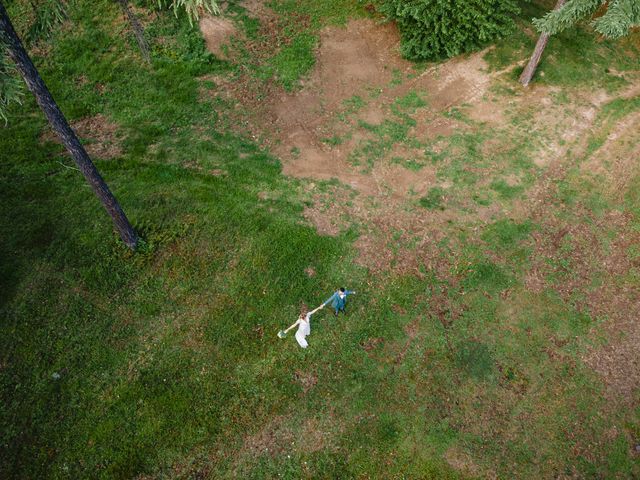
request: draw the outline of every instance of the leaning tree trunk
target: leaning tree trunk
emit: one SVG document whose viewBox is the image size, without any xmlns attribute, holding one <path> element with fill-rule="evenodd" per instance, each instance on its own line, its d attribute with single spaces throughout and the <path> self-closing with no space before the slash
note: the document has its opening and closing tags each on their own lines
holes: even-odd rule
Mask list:
<svg viewBox="0 0 640 480">
<path fill-rule="evenodd" d="M 73 158 L 78 167 L 111 217 L 120 236 L 127 246 L 133 250 L 137 246 L 138 238 L 122 209 L 95 167 L 84 148 L 66 120 L 47 88 L 23 46 L 15 31 L 4 6 L 0 0 L 0 37 L 6 44 L 9 55 L 15 63 L 29 89 L 34 95 L 39 105 L 45 114 L 51 126 Z"/>
<path fill-rule="evenodd" d="M 542 33 L 537 42 L 533 53 L 526 67 L 523 71 L 519 79 L 520 83 L 527 87 L 535 73 L 549 39 L 549 34 Z M 558 0 L 554 10 L 557 10 L 563 6 L 566 2 L 566 0 Z"/>
<path fill-rule="evenodd" d="M 117 0 L 126 16 L 130 24 L 140 50 L 146 62 L 150 63 L 151 61 L 148 44 L 144 36 L 144 32 L 142 26 L 135 15 L 131 10 L 128 3 L 128 0 Z"/>
</svg>

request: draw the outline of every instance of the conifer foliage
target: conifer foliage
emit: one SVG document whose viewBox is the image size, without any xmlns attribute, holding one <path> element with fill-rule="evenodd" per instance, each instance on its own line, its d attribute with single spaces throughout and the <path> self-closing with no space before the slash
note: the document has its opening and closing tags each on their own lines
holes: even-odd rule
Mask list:
<svg viewBox="0 0 640 480">
<path fill-rule="evenodd" d="M 401 49 L 404 56 L 410 59 L 419 60 L 446 58 L 476 49 L 512 31 L 514 27 L 514 15 L 519 12 L 518 2 L 514 0 L 384 0 L 381 9 L 389 18 L 397 21 L 402 37 Z"/>
<path fill-rule="evenodd" d="M 632 27 L 640 25 L 640 0 L 613 0 L 609 1 L 597 0 L 570 0 L 561 8 L 547 13 L 543 18 L 533 20 L 539 31 L 552 35 L 575 25 L 578 21 L 595 13 L 602 7 L 606 5 L 606 10 L 592 22 L 596 31 L 606 37 L 611 38 L 617 38 L 627 35 Z"/>
</svg>

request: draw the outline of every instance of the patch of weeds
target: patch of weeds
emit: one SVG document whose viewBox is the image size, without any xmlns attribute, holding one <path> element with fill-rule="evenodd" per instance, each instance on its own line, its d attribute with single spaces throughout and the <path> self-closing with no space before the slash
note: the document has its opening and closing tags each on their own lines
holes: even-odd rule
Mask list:
<svg viewBox="0 0 640 480">
<path fill-rule="evenodd" d="M 478 205 L 483 206 L 488 206 L 492 203 L 491 199 L 487 197 L 477 193 L 474 193 L 472 196 L 473 201 Z"/>
<path fill-rule="evenodd" d="M 553 103 L 557 105 L 569 105 L 571 102 L 571 98 L 570 100 L 569 96 L 565 90 L 550 93 L 553 100 Z"/>
<path fill-rule="evenodd" d="M 456 158 L 448 165 L 445 168 L 438 172 L 438 177 L 448 179 L 450 179 L 454 185 L 469 187 L 475 185 L 479 178 L 478 172 L 471 166 L 465 163 L 464 159 Z"/>
<path fill-rule="evenodd" d="M 373 125 L 360 120 L 358 125 L 365 130 L 373 134 L 375 138 L 366 141 L 350 154 L 351 159 L 359 159 L 364 157 L 369 167 L 373 166 L 374 163 L 385 155 L 396 144 L 406 141 L 409 129 L 412 125 L 408 123 L 404 123 L 386 120 L 379 125 Z"/>
<path fill-rule="evenodd" d="M 484 141 L 484 134 L 475 132 L 477 133 L 469 133 L 455 134 L 448 138 L 449 145 L 442 149 L 440 153 L 435 156 L 431 156 L 432 159 L 449 159 L 449 162 L 444 164 L 438 171 L 438 177 L 449 179 L 456 185 L 463 185 L 470 186 L 475 184 L 480 177 L 480 172 L 484 171 L 489 160 L 481 151 L 481 147 Z"/>
<path fill-rule="evenodd" d="M 334 136 L 322 139 L 323 143 L 334 146 L 340 145 L 343 143 L 344 139 L 337 135 L 332 135 Z"/>
<path fill-rule="evenodd" d="M 342 102 L 348 111 L 354 112 L 365 106 L 366 102 L 358 95 L 354 95 L 348 99 L 347 99 Z"/>
<path fill-rule="evenodd" d="M 467 341 L 457 346 L 456 357 L 456 363 L 469 375 L 476 380 L 481 381 L 492 375 L 495 369 L 492 353 L 487 345 L 476 341 Z"/>
<path fill-rule="evenodd" d="M 390 82 L 390 86 L 398 86 L 402 84 L 403 80 L 403 76 L 402 72 L 398 69 L 393 69 L 392 74 L 392 79 Z"/>
<path fill-rule="evenodd" d="M 528 389 L 530 382 L 529 378 L 515 365 L 498 365 L 498 368 L 502 376 L 501 382 L 513 390 L 522 393 Z"/>
<path fill-rule="evenodd" d="M 594 319 L 587 313 L 583 311 L 573 310 L 568 314 L 568 322 L 569 330 L 572 335 L 582 335 L 586 334 L 593 323 Z"/>
<path fill-rule="evenodd" d="M 432 163 L 438 163 L 447 158 L 447 150 L 435 151 L 432 146 L 427 146 L 424 150 L 424 157 Z"/>
<path fill-rule="evenodd" d="M 545 263 L 551 267 L 552 271 L 547 276 L 548 283 L 555 284 L 560 283 L 574 276 L 572 268 L 573 263 L 571 254 L 574 250 L 574 246 L 570 238 L 564 237 L 555 257 L 545 258 Z"/>
<path fill-rule="evenodd" d="M 315 64 L 315 58 L 314 51 L 317 40 L 314 35 L 307 33 L 300 33 L 293 38 L 290 44 L 283 47 L 270 61 L 272 72 L 278 82 L 280 82 L 287 91 L 293 90 L 298 84 L 299 79 L 310 71 Z"/>
<path fill-rule="evenodd" d="M 384 442 L 390 442 L 395 441 L 399 434 L 399 428 L 396 420 L 391 413 L 384 413 L 378 417 L 377 428 L 376 436 L 379 441 Z"/>
<path fill-rule="evenodd" d="M 437 209 L 444 210 L 443 202 L 445 194 L 445 190 L 440 187 L 432 187 L 424 197 L 420 198 L 419 203 L 424 208 L 431 210 Z"/>
<path fill-rule="evenodd" d="M 640 245 L 631 245 L 627 250 L 627 255 L 631 261 L 636 261 L 640 260 Z"/>
<path fill-rule="evenodd" d="M 494 83 L 489 87 L 489 91 L 497 96 L 502 97 L 515 96 L 520 93 L 518 90 L 509 84 L 501 83 Z"/>
<path fill-rule="evenodd" d="M 336 0 L 326 1 L 304 0 L 272 0 L 267 3 L 269 7 L 286 18 L 289 18 L 294 21 L 301 16 L 305 16 L 310 19 L 311 24 L 316 29 L 328 24 L 335 25 L 344 25 L 349 19 L 367 16 L 365 8 L 365 2 L 355 2 L 351 0 Z"/>
<path fill-rule="evenodd" d="M 457 107 L 453 107 L 443 112 L 442 115 L 447 118 L 453 119 L 464 122 L 468 120 L 464 113 L 458 108 Z"/>
<path fill-rule="evenodd" d="M 522 223 L 517 223 L 510 219 L 504 219 L 496 222 L 491 225 L 487 226 L 481 235 L 482 240 L 500 249 L 510 248 L 528 237 L 532 230 L 532 223 L 528 220 Z"/>
<path fill-rule="evenodd" d="M 587 208 L 597 216 L 602 217 L 605 213 L 611 209 L 611 205 L 604 196 L 600 193 L 595 191 L 591 191 L 586 194 L 586 198 L 584 199 L 584 203 Z"/>
<path fill-rule="evenodd" d="M 367 87 L 369 98 L 373 99 L 377 99 L 382 94 L 383 90 L 382 88 Z"/>
<path fill-rule="evenodd" d="M 293 147 L 292 147 L 290 151 L 291 155 L 297 158 L 299 157 L 301 152 L 299 148 L 295 146 Z"/>
<path fill-rule="evenodd" d="M 341 122 L 347 122 L 350 116 L 357 112 L 364 107 L 367 103 L 360 95 L 355 95 L 342 101 L 343 109 L 337 116 Z"/>
<path fill-rule="evenodd" d="M 364 107 L 367 103 L 363 98 L 358 95 L 354 95 L 348 99 L 344 99 L 342 103 L 347 113 L 354 113 Z"/>
<path fill-rule="evenodd" d="M 521 271 L 529 265 L 529 259 L 531 252 L 531 248 L 526 246 L 521 246 L 521 243 L 528 238 L 533 228 L 531 221 L 526 221 L 522 223 L 517 223 L 509 219 L 504 219 L 496 222 L 491 225 L 487 226 L 481 235 L 482 240 L 485 241 L 490 249 L 497 253 L 511 265 L 513 271 Z"/>
<path fill-rule="evenodd" d="M 559 201 L 565 204 L 570 206 L 575 204 L 579 196 L 579 191 L 573 183 L 564 179 L 557 182 L 557 191 L 556 195 Z"/>
<path fill-rule="evenodd" d="M 505 180 L 501 179 L 496 179 L 490 184 L 490 188 L 496 192 L 497 192 L 500 197 L 504 199 L 513 199 L 517 197 L 521 194 L 524 189 L 524 187 L 520 185 L 509 185 Z"/>
<path fill-rule="evenodd" d="M 404 96 L 400 97 L 395 100 L 394 105 L 395 106 L 408 111 L 413 112 L 417 109 L 428 105 L 428 103 L 414 91 L 411 91 Z"/>
<path fill-rule="evenodd" d="M 236 4 L 229 3 L 229 9 L 232 10 L 232 9 L 238 12 L 237 18 L 241 24 L 244 32 L 247 38 L 251 40 L 257 40 L 258 38 L 260 27 L 260 21 L 258 18 L 252 17 L 246 14 L 246 9 Z"/>
<path fill-rule="evenodd" d="M 627 83 L 624 79 L 609 73 L 609 68 L 613 67 L 620 71 L 636 68 L 631 66 L 631 58 L 638 55 L 639 50 L 636 46 L 634 53 L 621 54 L 620 50 L 616 48 L 614 41 L 598 38 L 588 27 L 580 26 L 563 31 L 554 37 L 548 47 L 538 69 L 535 80 L 541 83 L 553 85 L 574 85 L 583 87 L 590 85 L 603 85 L 608 91 L 615 91 Z"/>
<path fill-rule="evenodd" d="M 470 290 L 479 289 L 491 293 L 498 292 L 510 286 L 512 282 L 511 276 L 500 266 L 488 261 L 481 261 L 477 263 L 469 265 L 464 273 L 464 277 L 462 284 L 466 290 Z"/>
<path fill-rule="evenodd" d="M 407 159 L 399 157 L 393 157 L 390 162 L 393 164 L 397 164 L 401 165 L 405 168 L 412 171 L 419 171 L 423 168 L 425 164 L 421 162 L 414 158 Z"/>
<path fill-rule="evenodd" d="M 636 472 L 633 459 L 628 453 L 629 451 L 629 446 L 628 441 L 625 435 L 621 433 L 615 439 L 609 447 L 609 452 L 606 459 L 608 471 L 622 478 L 632 478 Z"/>
</svg>

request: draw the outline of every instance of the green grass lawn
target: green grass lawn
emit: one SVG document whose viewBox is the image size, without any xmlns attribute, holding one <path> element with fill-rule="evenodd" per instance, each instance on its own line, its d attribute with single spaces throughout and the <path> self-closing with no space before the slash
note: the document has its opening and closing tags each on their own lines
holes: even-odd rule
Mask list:
<svg viewBox="0 0 640 480">
<path fill-rule="evenodd" d="M 30 95 L 0 131 L 0 478 L 466 478 L 494 473 L 502 478 L 630 478 L 640 474 L 638 458 L 629 453 L 629 436 L 640 436 L 640 414 L 606 402 L 601 381 L 580 359 L 590 344 L 589 329 L 602 321 L 551 289 L 528 293 L 523 279 L 535 257 L 530 240 L 540 227 L 529 221 L 500 220 L 486 226 L 475 241 L 441 244 L 441 258 L 454 259 L 450 282 L 424 267 L 420 275 L 372 274 L 355 264 L 354 231 L 334 237 L 320 235 L 304 221 L 304 182 L 282 176 L 278 159 L 229 127 L 230 104 L 202 93 L 205 74 L 232 74 L 242 68 L 207 55 L 200 34 L 185 19 L 162 13 L 147 25 L 155 56 L 152 67 L 142 64 L 115 2 L 70 2 L 68 23 L 54 33 L 45 56 L 33 55 L 38 68 L 70 121 L 101 113 L 117 124 L 122 138 L 122 154 L 95 162 L 144 241 L 138 252 L 130 253 L 119 241 L 103 210 L 59 144 L 39 140 L 47 124 Z M 288 90 L 312 67 L 317 31 L 323 23 L 339 23 L 362 13 L 360 1 L 273 2 L 287 28 L 296 12 L 311 19 L 284 49 L 251 67 L 256 78 L 275 78 Z M 301 301 L 314 307 L 341 285 L 359 292 L 348 305 L 348 316 L 335 319 L 325 310 L 314 317 L 309 349 L 302 351 L 291 337 L 280 341 L 275 333 L 295 320 Z M 552 61 L 544 65 L 545 82 L 562 82 L 588 71 L 590 86 L 606 75 L 576 53 L 566 70 L 553 77 Z M 399 115 L 374 128 L 380 140 L 371 144 L 370 156 L 407 131 L 406 117 Z M 591 56 L 602 53 L 591 35 L 562 35 L 549 56 L 574 50 L 576 44 Z M 418 202 L 426 211 L 444 208 L 443 192 L 434 188 Z M 490 195 L 508 199 L 521 193 L 518 187 L 494 181 Z M 454 136 L 476 164 L 483 162 L 471 136 Z M 399 100 L 397 109 L 410 110 L 426 102 L 413 92 Z M 606 111 L 602 129 L 633 107 L 625 104 Z M 443 172 L 464 184 L 460 157 Z M 639 195 L 629 192 L 622 207 L 637 215 Z M 496 66 L 514 53 L 504 43 L 496 50 Z M 575 201 L 585 203 L 593 192 L 571 191 Z M 571 274 L 572 264 L 559 266 L 558 281 Z M 257 27 L 245 18 L 248 31 Z"/>
</svg>

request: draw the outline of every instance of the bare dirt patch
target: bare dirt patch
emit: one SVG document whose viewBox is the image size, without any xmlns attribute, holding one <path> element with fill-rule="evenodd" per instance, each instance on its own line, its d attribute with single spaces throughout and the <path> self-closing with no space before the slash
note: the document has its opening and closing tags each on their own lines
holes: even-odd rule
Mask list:
<svg viewBox="0 0 640 480">
<path fill-rule="evenodd" d="M 262 17 L 267 9 L 264 4 L 266 2 L 263 0 L 243 0 L 241 4 L 251 16 L 258 18 Z"/>
<path fill-rule="evenodd" d="M 202 16 L 199 22 L 199 27 L 204 38 L 207 50 L 219 58 L 226 59 L 227 55 L 224 47 L 229 45 L 231 38 L 238 35 L 238 31 L 233 22 L 229 19 L 218 16 L 212 16 L 207 14 Z"/>
<path fill-rule="evenodd" d="M 481 100 L 487 92 L 494 74 L 489 74 L 481 53 L 442 64 L 415 75 L 412 65 L 399 56 L 399 36 L 394 24 L 379 25 L 370 20 L 356 20 L 343 27 L 327 27 L 321 34 L 316 66 L 301 90 L 294 93 L 281 93 L 266 103 L 254 126 L 263 135 L 266 130 L 271 148 L 283 161 L 284 174 L 321 180 L 336 178 L 360 194 L 348 204 L 333 191 L 330 197 L 317 192 L 314 206 L 305 209 L 305 215 L 323 234 L 336 235 L 352 224 L 365 225 L 356 246 L 361 251 L 360 262 L 374 269 L 392 268 L 415 271 L 433 245 L 445 235 L 439 228 L 452 217 L 414 207 L 413 203 L 438 183 L 435 167 L 427 166 L 409 170 L 403 164 L 422 164 L 423 150 L 405 143 L 392 143 L 368 171 L 352 161 L 352 154 L 378 139 L 358 126 L 360 121 L 379 126 L 390 114 L 395 101 L 408 94 L 415 94 L 427 100 L 428 107 L 420 107 L 411 114 L 416 123 L 409 131 L 409 137 L 426 140 L 451 134 L 465 128 L 462 123 L 442 116 L 442 112 L 454 106 Z M 344 141 L 332 145 L 325 140 L 333 135 L 346 137 Z M 360 104 L 353 110 L 349 103 L 356 98 Z M 411 243 L 419 253 L 406 249 Z"/>
<path fill-rule="evenodd" d="M 304 218 L 314 225 L 320 234 L 324 235 L 335 236 L 346 230 L 349 226 L 350 209 L 347 205 L 350 197 L 350 192 L 342 188 L 337 187 L 333 187 L 327 191 L 320 193 L 316 193 L 313 197 L 314 200 L 312 206 L 305 207 L 303 214 Z"/>
<path fill-rule="evenodd" d="M 296 383 L 300 384 L 305 394 L 316 385 L 318 381 L 316 376 L 312 373 L 300 370 L 296 370 L 294 374 L 294 378 Z"/>
<path fill-rule="evenodd" d="M 291 443 L 294 437 L 293 432 L 283 426 L 285 425 L 287 418 L 283 416 L 277 416 L 272 419 L 260 430 L 256 433 L 248 436 L 245 439 L 243 449 L 249 456 L 254 458 L 264 455 L 276 456 L 284 451 Z"/>
<path fill-rule="evenodd" d="M 481 471 L 470 455 L 462 450 L 454 446 L 449 448 L 445 453 L 444 456 L 445 461 L 454 469 L 466 475 L 474 477 L 480 476 Z M 491 478 L 496 478 L 495 475 L 488 477 Z"/>
<path fill-rule="evenodd" d="M 419 109 L 414 116 L 416 123 L 409 134 L 418 138 L 434 138 L 440 135 L 448 135 L 462 127 L 457 121 L 443 118 L 440 113 L 455 105 L 460 105 L 480 100 L 486 93 L 494 74 L 488 74 L 483 52 L 433 67 L 409 80 L 403 80 L 414 71 L 412 65 L 398 56 L 399 36 L 394 24 L 379 25 L 370 20 L 357 20 L 349 23 L 346 27 L 329 27 L 322 32 L 316 68 L 302 90 L 293 94 L 283 94 L 269 105 L 265 116 L 273 126 L 277 144 L 272 148 L 284 161 L 284 174 L 320 179 L 337 178 L 366 194 L 375 195 L 380 193 L 380 184 L 384 183 L 403 197 L 409 192 L 408 184 L 413 172 L 383 169 L 372 175 L 378 179 L 374 184 L 370 176 L 348 160 L 354 150 L 371 138 L 370 133 L 357 128 L 357 120 L 351 123 L 353 134 L 347 143 L 333 148 L 322 141 L 329 132 L 341 131 L 346 128 L 336 122 L 336 114 L 345 111 L 344 104 L 356 96 L 365 104 L 355 115 L 356 119 L 374 125 L 380 124 L 390 113 L 390 107 L 396 99 L 408 93 L 416 92 L 427 100 L 429 107 Z M 384 164 L 398 155 L 396 151 L 387 153 L 379 163 Z M 423 154 L 419 149 L 407 156 Z M 367 92 L 379 92 L 371 98 Z"/>
<path fill-rule="evenodd" d="M 111 159 L 116 158 L 122 155 L 121 140 L 118 134 L 118 125 L 111 121 L 105 115 L 99 114 L 92 117 L 87 117 L 83 119 L 73 122 L 71 126 L 81 140 L 88 154 L 93 157 L 104 159 Z M 52 130 L 47 129 L 41 136 L 41 141 L 45 142 L 50 141 L 61 144 L 59 139 Z"/>
<path fill-rule="evenodd" d="M 239 449 L 236 461 L 236 469 L 240 470 L 243 463 L 253 464 L 257 458 L 265 456 L 274 458 L 287 452 L 294 452 L 303 451 L 307 453 L 311 453 L 326 449 L 334 450 L 336 447 L 332 441 L 336 436 L 335 425 L 331 424 L 329 419 L 319 419 L 312 417 L 307 418 L 296 424 L 297 420 L 289 416 L 278 415 L 269 420 L 259 431 L 245 437 L 242 447 Z"/>
</svg>

